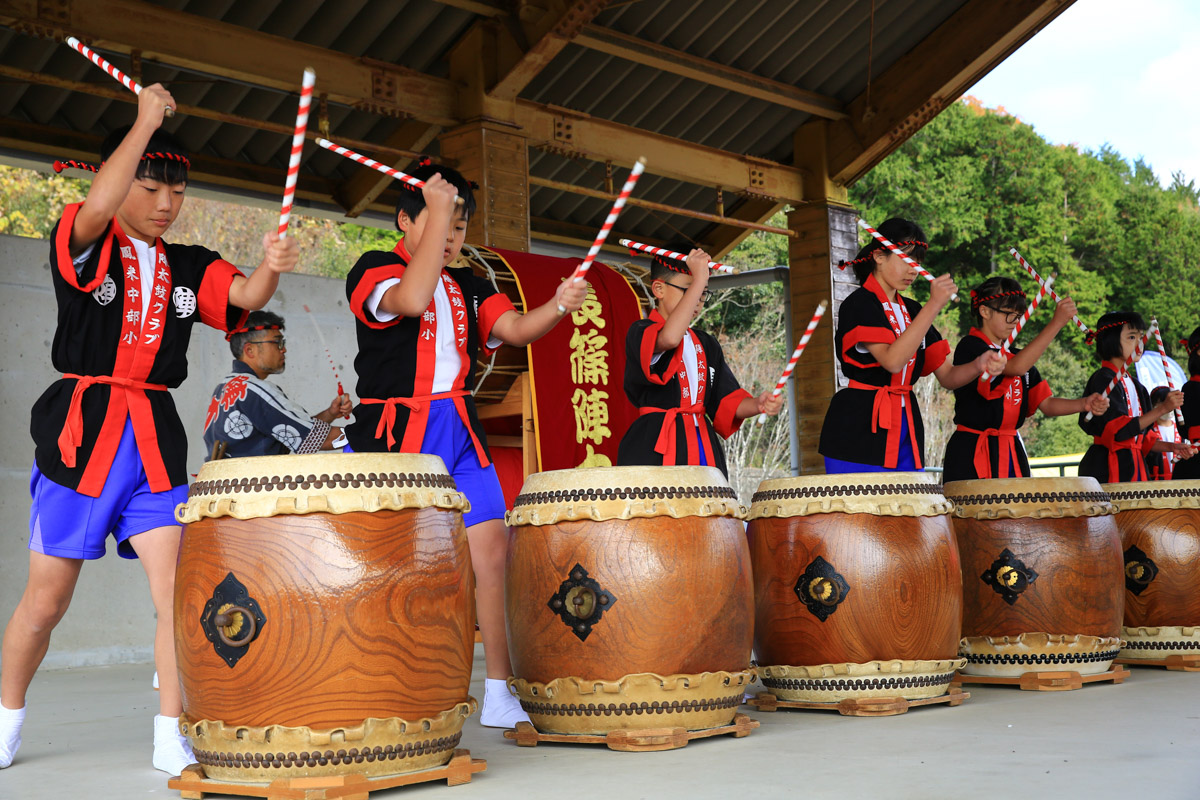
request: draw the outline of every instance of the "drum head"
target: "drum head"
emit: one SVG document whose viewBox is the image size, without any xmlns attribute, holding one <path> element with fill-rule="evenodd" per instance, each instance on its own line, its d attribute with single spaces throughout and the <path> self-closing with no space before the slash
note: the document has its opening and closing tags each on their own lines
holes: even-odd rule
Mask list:
<svg viewBox="0 0 1200 800">
<path fill-rule="evenodd" d="M 748 519 L 803 516 L 834 512 L 888 516 L 935 516 L 950 513 L 953 507 L 943 495 L 937 474 L 922 472 L 881 472 L 804 476 L 764 481 L 754 495 Z"/>
<path fill-rule="evenodd" d="M 1101 516 L 1114 514 L 1116 510 L 1109 496 L 1093 477 L 1055 477 L 1045 478 L 983 479 L 945 483 L 943 490 L 948 500 L 954 502 L 954 515 L 961 518 L 991 519 L 1010 518 L 1057 518 Z"/>
<path fill-rule="evenodd" d="M 1102 488 L 1109 494 L 1118 511 L 1125 511 L 1137 509 L 1191 509 L 1200 508 L 1200 480 L 1175 480 L 1159 482 L 1135 482 L 1104 484 Z"/>
</svg>

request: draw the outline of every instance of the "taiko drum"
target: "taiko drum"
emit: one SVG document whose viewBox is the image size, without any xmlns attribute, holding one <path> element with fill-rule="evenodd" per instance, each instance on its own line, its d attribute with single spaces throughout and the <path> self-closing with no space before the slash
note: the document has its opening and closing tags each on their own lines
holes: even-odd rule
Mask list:
<svg viewBox="0 0 1200 800">
<path fill-rule="evenodd" d="M 256 781 L 353 773 L 382 776 L 430 768 L 449 761 L 475 702 L 468 695 L 474 644 L 473 576 L 461 513 L 468 506 L 438 457 L 394 454 L 326 454 L 229 459 L 206 463 L 177 514 L 184 527 L 174 604 L 176 647 L 185 710 L 180 724 L 208 778 L 232 781 Z"/>
<path fill-rule="evenodd" d="M 1118 510 L 1116 522 L 1122 538 L 1125 598 L 1123 641 L 1120 657 L 1132 661 L 1170 662 L 1180 657 L 1200 657 L 1200 480 L 1177 480 L 1168 482 L 1107 484 L 1105 488 Z"/>
<path fill-rule="evenodd" d="M 1013 677 L 1040 671 L 1072 671 L 1084 675 L 1105 673 L 1119 651 L 1124 598 L 1123 563 L 1113 503 L 1095 479 L 1083 477 L 972 480 L 946 483 L 944 493 L 955 505 L 955 527 L 961 555 L 964 590 L 963 638 L 960 652 L 968 661 L 963 673 L 982 676 Z"/>
<path fill-rule="evenodd" d="M 698 467 L 630 467 L 563 470 L 530 475 L 513 505 L 506 575 L 506 611 L 514 677 L 512 685 L 540 732 L 601 735 L 616 730 L 679 727 L 696 730 L 729 724 L 753 675 L 749 670 L 753 602 L 749 556 L 737 496 L 717 469 Z"/>
<path fill-rule="evenodd" d="M 944 695 L 961 661 L 957 655 L 962 607 L 962 591 L 958 552 L 949 515 L 952 507 L 942 495 L 935 476 L 918 472 L 810 476 L 764 481 L 752 499 L 748 529 L 755 588 L 755 652 L 764 688 L 781 699 L 821 703 L 875 697 L 925 698 Z"/>
</svg>

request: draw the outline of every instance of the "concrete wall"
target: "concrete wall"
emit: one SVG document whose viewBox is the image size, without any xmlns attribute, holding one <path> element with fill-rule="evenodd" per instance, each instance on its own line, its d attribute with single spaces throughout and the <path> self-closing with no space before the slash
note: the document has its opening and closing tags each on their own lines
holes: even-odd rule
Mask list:
<svg viewBox="0 0 1200 800">
<path fill-rule="evenodd" d="M 28 568 L 29 473 L 33 458 L 33 444 L 29 434 L 29 410 L 34 400 L 57 376 L 50 362 L 50 346 L 57 318 L 51 285 L 48 241 L 0 235 L 0 310 L 4 323 L 0 328 L 0 413 L 5 423 L 0 429 L 0 517 L 8 521 L 0 531 L 0 625 L 6 624 L 25 586 Z M 145 577 L 138 562 L 120 559 L 112 546 L 106 558 L 86 563 L 69 612 L 56 630 L 43 668 L 55 668 L 151 660 L 154 614 Z M 286 274 L 268 308 L 286 317 L 288 346 L 287 371 L 276 379 L 288 394 L 312 413 L 324 409 L 337 393 L 333 373 L 302 305 L 308 304 L 326 337 L 347 390 L 356 397 L 352 362 L 356 349 L 352 318 L 346 306 L 343 281 Z M 198 323 L 193 329 L 187 380 L 172 393 L 185 425 L 192 434 L 188 456 L 189 472 L 196 472 L 203 460 L 202 425 L 213 387 L 228 369 L 232 358 L 223 335 Z"/>
</svg>

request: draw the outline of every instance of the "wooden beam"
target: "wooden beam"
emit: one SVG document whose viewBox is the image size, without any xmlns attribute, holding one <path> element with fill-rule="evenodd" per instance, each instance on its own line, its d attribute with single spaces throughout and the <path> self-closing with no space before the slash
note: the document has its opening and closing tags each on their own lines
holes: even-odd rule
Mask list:
<svg viewBox="0 0 1200 800">
<path fill-rule="evenodd" d="M 830 131 L 828 172 L 832 180 L 845 186 L 855 181 L 963 94 L 970 87 L 1071 5 L 1074 0 L 968 0 L 954 14 L 871 83 L 870 108 L 866 91 L 848 105 L 849 118 L 836 123 Z"/>
<path fill-rule="evenodd" d="M 335 198 L 345 211 L 348 217 L 358 217 L 392 184 L 394 179 L 371 168 L 362 167 L 357 173 L 336 190 Z M 420 152 L 435 139 L 442 127 L 414 120 L 406 120 L 384 141 L 387 147 Z M 404 172 L 414 159 L 406 156 L 398 160 L 391 160 L 390 167 Z"/>
<path fill-rule="evenodd" d="M 487 92 L 495 100 L 514 100 L 518 95 L 590 21 L 606 7 L 607 0 L 541 0 L 537 3 L 517 0 L 517 22 L 526 42 L 515 42 L 520 54 L 515 61 L 502 69 L 502 76 Z M 515 26 L 499 28 L 504 34 L 513 35 Z"/>
<path fill-rule="evenodd" d="M 579 247 L 582 255 L 592 246 L 598 229 L 578 224 L 538 217 L 530 217 L 531 238 L 539 240 Z M 634 235 L 613 231 L 600 250 L 621 257 L 609 259 L 621 263 L 630 260 L 628 249 L 615 243 L 620 238 Z"/>
<path fill-rule="evenodd" d="M 706 245 L 714 260 L 720 261 L 739 244 L 755 231 L 754 229 L 728 226 L 716 226 L 703 233 L 697 238 Z M 731 217 L 765 226 L 767 222 L 779 211 L 783 210 L 786 204 L 769 199 L 755 198 L 748 198 L 727 214 Z"/>
<path fill-rule="evenodd" d="M 629 61 L 783 106 L 829 119 L 842 119 L 846 117 L 844 105 L 838 99 L 802 89 L 748 72 L 727 66 L 652 42 L 599 26 L 589 25 L 573 40 L 576 44 Z"/>
<path fill-rule="evenodd" d="M 387 115 L 411 115 L 435 124 L 450 125 L 456 122 L 457 89 L 452 82 L 379 61 L 357 58 L 326 49 L 138 0 L 58 0 L 52 4 L 35 0 L 4 0 L 0 7 L 0 23 L 27 33 L 47 37 L 78 35 L 95 48 L 126 54 L 140 50 L 142 62 L 157 62 L 298 94 L 302 67 L 311 66 L 316 71 L 319 90 L 332 101 Z"/>
<path fill-rule="evenodd" d="M 434 0 L 439 4 L 467 11 L 484 17 L 497 18 L 509 16 L 509 10 L 501 5 L 496 3 L 479 0 Z"/>
</svg>

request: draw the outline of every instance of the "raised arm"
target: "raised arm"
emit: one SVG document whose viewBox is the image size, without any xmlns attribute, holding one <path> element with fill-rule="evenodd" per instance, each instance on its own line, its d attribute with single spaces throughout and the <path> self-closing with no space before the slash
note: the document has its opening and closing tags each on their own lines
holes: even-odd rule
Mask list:
<svg viewBox="0 0 1200 800">
<path fill-rule="evenodd" d="M 936 316 L 957 291 L 957 287 L 949 275 L 942 275 L 932 282 L 930 300 L 895 341 L 888 343 L 870 343 L 863 345 L 884 369 L 893 374 L 900 373 L 922 344 Z"/>
<path fill-rule="evenodd" d="M 1057 304 L 1051 321 L 1029 344 L 1010 359 L 1004 369 L 1004 374 L 1008 376 L 1022 375 L 1029 371 L 1061 330 L 1077 313 L 1076 305 L 1070 297 L 1061 299 Z"/>
<path fill-rule="evenodd" d="M 695 248 L 689 254 L 686 262 L 693 279 L 691 285 L 685 290 L 681 299 L 667 319 L 656 339 L 655 352 L 666 352 L 674 350 L 680 343 L 702 300 L 709 278 L 709 269 L 708 264 L 711 259 L 705 251 Z"/>
<path fill-rule="evenodd" d="M 525 346 L 543 336 L 557 324 L 565 314 L 578 310 L 586 300 L 588 284 L 583 278 L 575 277 L 561 282 L 551 300 L 523 314 L 511 309 L 498 318 L 491 329 L 491 335 L 510 345 Z M 566 310 L 562 315 L 558 311 L 559 306 Z"/>
<path fill-rule="evenodd" d="M 467 220 L 453 218 L 457 190 L 438 173 L 428 178 L 422 191 L 426 203 L 424 222 L 414 251 L 410 252 L 411 260 L 405 270 L 403 279 L 385 292 L 379 304 L 380 309 L 391 314 L 407 317 L 419 317 L 428 307 L 433 297 L 443 265 L 448 237 L 453 227 L 460 226 L 465 229 Z"/>
</svg>

